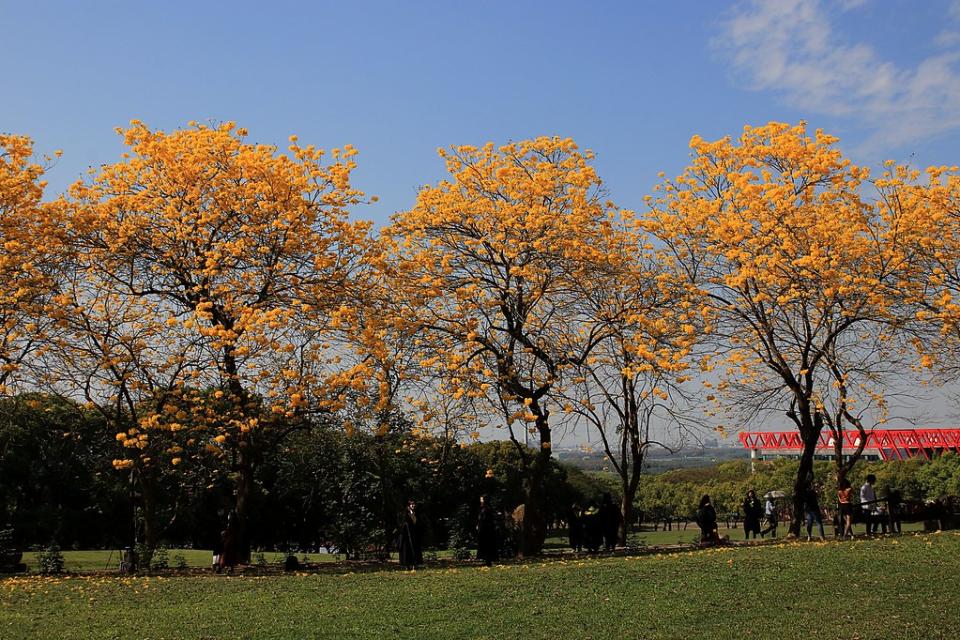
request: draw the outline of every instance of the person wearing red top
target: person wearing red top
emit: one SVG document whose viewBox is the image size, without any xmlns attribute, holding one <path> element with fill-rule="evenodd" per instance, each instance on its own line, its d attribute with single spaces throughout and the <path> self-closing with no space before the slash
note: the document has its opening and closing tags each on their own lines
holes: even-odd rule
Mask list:
<svg viewBox="0 0 960 640">
<path fill-rule="evenodd" d="M 852 525 L 853 511 L 853 507 L 852 500 L 853 490 L 849 481 L 845 479 L 841 481 L 838 491 L 838 500 L 842 529 L 841 537 L 846 537 L 853 538 L 853 529 Z"/>
</svg>

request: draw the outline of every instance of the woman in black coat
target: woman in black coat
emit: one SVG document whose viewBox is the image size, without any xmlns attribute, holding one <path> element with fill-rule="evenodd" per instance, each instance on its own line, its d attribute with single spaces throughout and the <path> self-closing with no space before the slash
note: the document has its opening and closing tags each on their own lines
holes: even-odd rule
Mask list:
<svg viewBox="0 0 960 640">
<path fill-rule="evenodd" d="M 761 519 L 763 512 L 762 506 L 754 491 L 750 489 L 747 493 L 742 506 L 744 517 L 744 523 L 745 538 L 749 539 L 752 532 L 755 540 L 761 532 Z"/>
<path fill-rule="evenodd" d="M 715 510 L 711 502 L 709 495 L 704 495 L 700 501 L 696 516 L 696 520 L 701 532 L 701 544 L 711 544 L 719 542 L 719 537 L 717 529 L 717 519 Z"/>
<path fill-rule="evenodd" d="M 496 513 L 491 507 L 486 496 L 480 496 L 480 509 L 478 517 L 477 534 L 478 545 L 477 550 L 477 559 L 484 561 L 486 566 L 491 566 L 494 561 L 498 560 L 498 547 Z"/>
<path fill-rule="evenodd" d="M 399 543 L 399 561 L 401 565 L 411 568 L 423 564 L 422 547 L 422 535 L 423 527 L 422 518 L 417 514 L 415 501 L 409 500 L 401 527 Z"/>
</svg>

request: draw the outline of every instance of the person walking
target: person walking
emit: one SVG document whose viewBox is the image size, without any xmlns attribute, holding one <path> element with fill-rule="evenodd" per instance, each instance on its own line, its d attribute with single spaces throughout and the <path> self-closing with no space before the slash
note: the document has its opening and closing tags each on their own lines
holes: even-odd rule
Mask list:
<svg viewBox="0 0 960 640">
<path fill-rule="evenodd" d="M 604 546 L 607 551 L 613 551 L 616 545 L 618 537 L 618 532 L 621 520 L 621 516 L 619 508 L 614 503 L 610 493 L 604 493 L 602 499 L 600 509 L 600 517 Z"/>
<path fill-rule="evenodd" d="M 582 551 L 583 547 L 583 524 L 581 518 L 581 508 L 579 504 L 574 503 L 571 508 L 567 519 L 568 527 L 569 543 L 572 550 L 578 553 Z"/>
<path fill-rule="evenodd" d="M 849 481 L 845 478 L 839 483 L 838 494 L 838 502 L 841 531 L 841 537 L 852 539 L 854 537 L 853 530 L 853 504 L 852 500 L 853 496 L 853 490 Z"/>
<path fill-rule="evenodd" d="M 770 532 L 772 537 L 777 537 L 778 519 L 778 511 L 772 495 L 768 494 L 765 502 L 764 513 L 767 527 L 760 532 L 761 537 L 763 537 Z"/>
<path fill-rule="evenodd" d="M 822 517 L 818 496 L 817 486 L 811 479 L 804 493 L 804 508 L 806 521 L 807 541 L 812 540 L 812 531 L 813 523 L 816 522 L 819 529 L 819 536 L 821 541 L 825 540 L 825 536 Z"/>
<path fill-rule="evenodd" d="M 747 493 L 742 505 L 744 520 L 745 539 L 750 539 L 751 532 L 755 540 L 761 532 L 761 518 L 763 511 L 761 504 L 754 491 L 751 488 Z"/>
<path fill-rule="evenodd" d="M 477 558 L 489 567 L 495 561 L 499 559 L 498 554 L 499 550 L 498 545 L 496 515 L 495 511 L 491 508 L 487 497 L 483 495 L 480 498 L 480 508 L 478 517 L 477 534 L 478 545 L 477 550 Z"/>
</svg>

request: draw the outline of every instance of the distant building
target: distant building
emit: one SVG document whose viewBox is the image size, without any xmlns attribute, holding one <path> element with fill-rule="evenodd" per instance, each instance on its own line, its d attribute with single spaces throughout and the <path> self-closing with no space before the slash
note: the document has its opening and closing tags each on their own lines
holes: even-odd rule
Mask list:
<svg viewBox="0 0 960 640">
<path fill-rule="evenodd" d="M 900 460 L 918 457 L 929 459 L 946 451 L 960 452 L 960 428 L 944 429 L 882 429 L 868 430 L 861 460 Z M 803 447 L 799 432 L 758 432 L 740 432 L 739 438 L 743 446 L 750 451 L 751 461 L 780 458 L 799 458 Z M 820 435 L 814 458 L 824 460 L 834 458 L 835 442 L 829 431 L 824 431 Z M 845 457 L 853 455 L 861 443 L 858 431 L 845 431 L 843 437 L 843 453 Z"/>
</svg>

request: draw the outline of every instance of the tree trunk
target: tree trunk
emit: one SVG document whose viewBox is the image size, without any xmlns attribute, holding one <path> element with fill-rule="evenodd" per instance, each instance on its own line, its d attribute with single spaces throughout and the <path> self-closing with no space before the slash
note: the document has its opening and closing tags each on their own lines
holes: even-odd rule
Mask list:
<svg viewBox="0 0 960 640">
<path fill-rule="evenodd" d="M 158 542 L 157 529 L 155 525 L 155 503 L 154 492 L 150 482 L 144 480 L 141 484 L 141 491 L 143 507 L 143 543 L 149 549 L 156 549 Z"/>
<path fill-rule="evenodd" d="M 254 480 L 254 468 L 250 458 L 250 453 L 246 451 L 242 445 L 238 460 L 238 469 L 239 477 L 236 489 L 235 514 L 233 537 L 236 550 L 236 557 L 239 564 L 249 564 L 251 553 L 251 543 L 248 528 L 250 505 L 253 495 L 255 485 Z M 243 440 L 241 444 L 247 444 Z"/>
<path fill-rule="evenodd" d="M 845 436 L 842 427 L 832 430 L 832 434 L 834 438 L 834 460 L 837 479 L 837 486 L 839 487 L 853 469 L 861 457 L 866 445 L 867 434 L 861 422 L 857 420 L 852 421 L 858 432 L 858 438 L 855 451 L 850 455 L 848 460 L 844 461 L 843 456 L 843 445 Z"/>
<path fill-rule="evenodd" d="M 639 445 L 638 438 L 632 438 L 631 445 L 631 460 L 629 466 L 623 465 L 621 513 L 622 519 L 618 533 L 618 541 L 621 546 L 626 546 L 630 526 L 633 516 L 633 503 L 640 483 L 643 453 Z"/>
<path fill-rule="evenodd" d="M 538 555 L 542 550 L 546 535 L 545 525 L 546 521 L 543 509 L 543 490 L 552 453 L 551 431 L 548 424 L 549 412 L 541 409 L 535 399 L 530 407 L 535 416 L 540 440 L 540 447 L 524 480 L 524 514 L 521 527 L 519 554 L 522 558 Z"/>
<path fill-rule="evenodd" d="M 249 511 L 255 487 L 255 474 L 253 438 L 250 432 L 238 434 L 236 468 L 239 477 L 235 489 L 234 521 L 228 523 L 228 528 L 232 528 L 232 539 L 237 563 L 248 564 L 250 559 L 250 541 L 248 527 Z M 223 369 L 235 408 L 243 418 L 249 417 L 250 408 L 247 394 L 238 377 L 238 366 L 231 344 L 224 348 Z M 232 328 L 232 324 L 224 326 Z"/>
<path fill-rule="evenodd" d="M 840 487 L 848 472 L 848 468 L 843 459 L 843 447 L 845 435 L 841 424 L 841 426 L 833 431 L 834 447 L 834 462 L 837 486 Z"/>
<path fill-rule="evenodd" d="M 141 543 L 151 549 L 156 547 L 158 540 L 157 528 L 155 524 L 156 502 L 152 478 L 147 476 L 147 471 L 138 461 L 130 474 L 131 495 L 134 520 L 133 544 Z M 142 541 L 138 535 L 138 531 L 142 531 Z"/>
<path fill-rule="evenodd" d="M 518 550 L 520 557 L 529 557 L 538 555 L 542 550 L 546 535 L 545 525 L 546 519 L 543 509 L 543 487 L 549 462 L 549 454 L 538 453 L 523 483 L 524 493 L 524 511 L 521 526 L 520 544 Z"/>
<path fill-rule="evenodd" d="M 804 496 L 809 485 L 813 474 L 813 459 L 819 439 L 819 432 L 815 428 L 801 434 L 804 446 L 800 460 L 794 488 L 793 503 L 793 518 L 790 525 L 789 532 L 796 536 L 800 535 L 804 511 Z"/>
<path fill-rule="evenodd" d="M 629 490 L 628 485 L 624 485 L 623 490 L 623 496 L 621 502 L 621 513 L 622 519 L 618 531 L 618 544 L 622 546 L 626 546 L 628 533 L 633 514 L 632 501 L 633 503 L 633 495 L 629 494 Z"/>
</svg>

